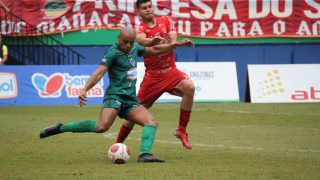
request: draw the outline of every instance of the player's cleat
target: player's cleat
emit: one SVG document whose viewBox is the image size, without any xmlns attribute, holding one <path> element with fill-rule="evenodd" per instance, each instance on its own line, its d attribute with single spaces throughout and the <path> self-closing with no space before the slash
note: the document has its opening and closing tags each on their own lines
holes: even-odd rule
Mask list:
<svg viewBox="0 0 320 180">
<path fill-rule="evenodd" d="M 40 138 L 43 138 L 54 135 L 61 133 L 60 128 L 62 125 L 60 122 L 59 124 L 55 124 L 47 127 L 43 129 L 40 133 Z"/>
<path fill-rule="evenodd" d="M 175 136 L 180 139 L 183 145 L 186 149 L 192 149 L 192 146 L 189 142 L 188 138 L 188 134 L 184 131 L 182 131 L 178 129 L 176 129 L 176 131 Z"/>
<path fill-rule="evenodd" d="M 155 162 L 162 163 L 166 161 L 153 157 L 153 155 L 149 153 L 143 153 L 141 154 L 140 154 L 138 158 L 138 162 L 148 163 Z"/>
</svg>

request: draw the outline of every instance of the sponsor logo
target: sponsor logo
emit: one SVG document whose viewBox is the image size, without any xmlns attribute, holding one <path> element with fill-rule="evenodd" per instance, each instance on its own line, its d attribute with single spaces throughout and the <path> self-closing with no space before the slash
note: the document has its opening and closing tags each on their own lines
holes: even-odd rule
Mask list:
<svg viewBox="0 0 320 180">
<path fill-rule="evenodd" d="M 197 93 L 202 91 L 202 87 L 198 85 L 199 86 L 195 86 L 195 92 Z"/>
<path fill-rule="evenodd" d="M 108 60 L 104 57 L 101 61 L 102 63 L 106 63 L 107 61 Z"/>
<path fill-rule="evenodd" d="M 62 94 L 64 89 L 64 91 L 67 97 L 72 98 L 76 98 L 82 93 L 82 89 L 89 78 L 91 76 L 87 75 L 83 75 L 73 76 L 68 73 L 62 73 L 58 72 L 47 76 L 41 73 L 34 73 L 32 76 L 32 83 L 35 88 L 38 92 L 38 95 L 43 98 L 59 98 Z M 97 83 L 87 94 L 88 97 L 102 97 L 104 93 L 103 92 L 103 79 Z"/>
<path fill-rule="evenodd" d="M 259 95 L 258 98 L 262 98 L 276 94 L 281 94 L 285 92 L 284 86 L 280 76 L 280 72 L 276 69 L 269 72 L 267 72 L 265 77 L 264 80 L 260 81 L 259 84 L 260 87 L 258 91 Z"/>
<path fill-rule="evenodd" d="M 195 80 L 206 80 L 213 79 L 214 77 L 214 71 L 190 71 L 189 74 L 190 77 Z"/>
<path fill-rule="evenodd" d="M 133 59 L 132 55 L 129 55 L 130 60 L 129 58 L 129 60 L 130 64 L 134 67 L 136 67 L 136 62 L 134 58 Z"/>
<path fill-rule="evenodd" d="M 320 89 L 316 89 L 315 87 L 311 86 L 309 90 L 295 90 L 293 94 L 291 95 L 291 99 L 294 100 L 298 100 L 296 101 L 303 100 L 320 100 Z"/>
<path fill-rule="evenodd" d="M 200 85 L 196 85 L 198 86 L 195 86 L 195 96 L 199 95 L 200 93 L 201 95 L 202 87 Z"/>
<path fill-rule="evenodd" d="M 45 75 L 41 73 L 36 73 L 32 75 L 32 83 L 37 90 L 40 97 L 47 98 L 56 98 L 61 96 L 61 90 L 64 84 L 64 79 L 63 74 L 59 73 L 55 73 L 48 77 Z"/>
<path fill-rule="evenodd" d="M 16 77 L 14 73 L 2 73 L 1 71 L 0 76 L 0 99 L 6 99 L 13 98 L 17 97 L 18 93 L 18 90 L 17 81 Z"/>
<path fill-rule="evenodd" d="M 127 70 L 127 75 L 126 79 L 129 80 L 133 80 L 137 79 L 138 74 L 137 73 L 137 68 L 131 68 L 128 72 Z"/>
</svg>

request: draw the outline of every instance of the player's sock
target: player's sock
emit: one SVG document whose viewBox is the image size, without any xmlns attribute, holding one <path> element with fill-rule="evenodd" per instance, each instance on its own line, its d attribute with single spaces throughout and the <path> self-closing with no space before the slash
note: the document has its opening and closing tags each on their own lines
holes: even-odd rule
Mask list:
<svg viewBox="0 0 320 180">
<path fill-rule="evenodd" d="M 62 125 L 60 128 L 60 131 L 63 132 L 96 132 L 96 124 L 97 122 L 93 120 L 83 120 L 79 122 L 74 122 Z"/>
<path fill-rule="evenodd" d="M 180 112 L 179 123 L 178 130 L 181 131 L 186 132 L 186 129 L 190 118 L 191 112 L 191 110 L 184 110 L 180 108 Z"/>
<path fill-rule="evenodd" d="M 119 131 L 117 138 L 115 143 L 123 143 L 124 141 L 130 133 L 132 129 L 128 127 L 123 124 L 122 124 Z"/>
<path fill-rule="evenodd" d="M 143 128 L 142 133 L 141 144 L 140 148 L 140 152 L 141 154 L 146 153 L 150 153 L 154 140 L 157 128 L 155 126 L 149 125 L 145 125 Z"/>
<path fill-rule="evenodd" d="M 187 126 L 190 118 L 191 112 L 191 110 L 186 110 L 180 109 L 180 113 L 179 124 L 178 129 L 176 131 L 175 136 L 180 139 L 183 145 L 186 149 L 192 149 L 192 145 L 190 144 L 188 139 L 188 135 L 186 131 Z"/>
</svg>

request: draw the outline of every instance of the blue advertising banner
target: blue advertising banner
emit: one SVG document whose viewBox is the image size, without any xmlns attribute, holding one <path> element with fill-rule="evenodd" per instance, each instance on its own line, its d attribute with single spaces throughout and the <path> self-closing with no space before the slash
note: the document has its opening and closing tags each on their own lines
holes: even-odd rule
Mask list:
<svg viewBox="0 0 320 180">
<path fill-rule="evenodd" d="M 70 65 L 66 66 L 48 65 L 46 66 L 0 66 L 0 106 L 21 105 L 77 105 L 77 98 L 88 79 L 98 66 L 99 65 Z M 108 85 L 109 81 L 107 74 L 87 93 L 88 99 L 87 104 L 102 104 L 104 92 Z"/>
</svg>

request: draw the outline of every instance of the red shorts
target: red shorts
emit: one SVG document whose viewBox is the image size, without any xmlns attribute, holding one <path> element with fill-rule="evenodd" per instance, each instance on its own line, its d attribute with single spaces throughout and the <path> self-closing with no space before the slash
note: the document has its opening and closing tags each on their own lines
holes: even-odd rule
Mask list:
<svg viewBox="0 0 320 180">
<path fill-rule="evenodd" d="M 146 72 L 146 73 L 140 87 L 138 94 L 138 99 L 140 104 L 151 104 L 157 100 L 164 92 L 172 93 L 175 88 L 182 80 L 189 79 L 188 75 L 183 72 L 182 72 L 177 69 L 172 67 L 165 70 L 160 71 L 150 71 Z"/>
</svg>

